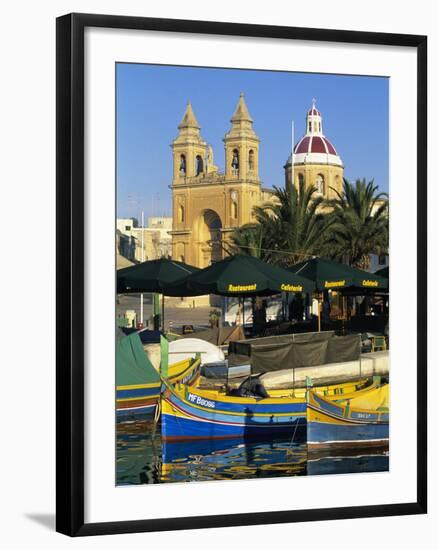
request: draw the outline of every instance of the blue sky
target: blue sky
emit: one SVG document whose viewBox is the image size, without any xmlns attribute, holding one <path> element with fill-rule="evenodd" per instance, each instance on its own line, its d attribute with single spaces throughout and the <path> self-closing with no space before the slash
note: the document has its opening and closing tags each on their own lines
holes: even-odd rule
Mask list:
<svg viewBox="0 0 438 550">
<path fill-rule="evenodd" d="M 265 187 L 284 185 L 284 165 L 291 149 L 291 122 L 295 120 L 295 142 L 305 133 L 305 115 L 314 97 L 322 115 L 324 133 L 335 146 L 345 165 L 345 177 L 353 181 L 358 178 L 374 179 L 380 190 L 388 191 L 388 79 L 376 77 L 348 76 L 262 71 L 184 67 L 134 64 L 118 64 L 117 69 L 117 213 L 118 217 L 138 216 L 143 209 L 146 217 L 154 215 L 171 215 L 171 197 L 172 159 L 170 145 L 178 132 L 177 127 L 183 115 L 187 101 L 190 100 L 201 128 L 201 136 L 213 146 L 215 163 L 222 171 L 224 166 L 224 151 L 222 139 L 230 127 L 230 120 L 242 90 L 254 122 L 254 128 L 261 140 L 259 166 L 260 175 Z"/>
</svg>

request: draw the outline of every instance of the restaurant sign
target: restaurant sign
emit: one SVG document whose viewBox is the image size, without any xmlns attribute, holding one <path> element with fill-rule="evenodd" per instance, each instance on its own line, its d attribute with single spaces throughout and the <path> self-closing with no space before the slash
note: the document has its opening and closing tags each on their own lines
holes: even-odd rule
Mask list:
<svg viewBox="0 0 438 550">
<path fill-rule="evenodd" d="M 252 284 L 244 285 L 237 285 L 229 284 L 228 287 L 228 292 L 249 292 L 256 291 L 257 287 L 256 283 Z"/>
<path fill-rule="evenodd" d="M 340 280 L 336 281 L 324 281 L 324 288 L 328 288 L 326 289 L 332 288 L 336 288 L 345 286 L 346 282 L 345 280 Z"/>
</svg>

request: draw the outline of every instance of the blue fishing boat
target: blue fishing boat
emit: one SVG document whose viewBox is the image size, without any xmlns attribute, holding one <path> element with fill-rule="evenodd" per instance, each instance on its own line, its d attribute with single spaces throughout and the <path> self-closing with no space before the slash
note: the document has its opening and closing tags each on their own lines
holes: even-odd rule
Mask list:
<svg viewBox="0 0 438 550">
<path fill-rule="evenodd" d="M 389 438 L 389 384 L 384 385 L 361 393 L 356 397 L 334 401 L 326 398 L 311 390 L 308 392 L 307 415 L 307 443 L 309 449 L 319 449 L 330 448 L 338 446 L 348 447 L 378 446 L 387 445 Z"/>
<path fill-rule="evenodd" d="M 124 421 L 154 418 L 160 399 L 162 383 L 162 375 L 166 376 L 169 384 L 180 383 L 191 384 L 196 382 L 200 373 L 200 359 L 196 357 L 177 362 L 167 367 L 167 342 L 162 342 L 161 347 L 164 351 L 162 356 L 160 369 L 165 372 L 159 372 L 154 368 L 145 351 L 137 332 L 128 336 L 120 335 L 117 343 L 116 354 L 116 415 L 118 421 Z"/>
<path fill-rule="evenodd" d="M 172 386 L 168 385 L 162 397 L 162 409 L 161 413 L 162 439 L 170 441 L 195 439 L 224 438 L 239 438 L 293 436 L 297 439 L 305 437 L 306 413 L 306 404 L 305 399 L 292 397 L 267 398 L 245 397 L 226 395 L 185 385 Z"/>
<path fill-rule="evenodd" d="M 169 441 L 188 440 L 203 438 L 263 438 L 292 437 L 294 441 L 304 438 L 306 434 L 307 407 L 306 402 L 306 389 L 274 390 L 258 396 L 245 397 L 240 395 L 230 395 L 221 390 L 206 390 L 193 385 L 181 384 L 173 385 L 169 384 L 162 396 L 162 438 Z M 359 395 L 374 387 L 374 383 L 366 380 L 315 388 L 316 392 L 320 393 L 330 399 Z"/>
</svg>

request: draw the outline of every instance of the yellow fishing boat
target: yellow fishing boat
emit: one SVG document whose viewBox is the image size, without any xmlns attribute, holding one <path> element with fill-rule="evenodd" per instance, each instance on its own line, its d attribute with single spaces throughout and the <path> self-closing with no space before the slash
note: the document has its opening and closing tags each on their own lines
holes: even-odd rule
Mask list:
<svg viewBox="0 0 438 550">
<path fill-rule="evenodd" d="M 276 390 L 277 395 L 253 396 L 229 395 L 225 388 L 221 390 L 207 390 L 185 384 L 167 385 L 162 400 L 162 435 L 164 440 L 175 441 L 201 438 L 274 437 L 281 435 L 294 435 L 297 439 L 305 436 L 306 418 L 306 390 L 296 390 L 294 395 L 291 390 Z M 325 395 L 328 400 L 344 399 L 368 391 L 374 384 L 364 380 L 355 384 L 351 383 L 321 387 L 314 390 L 315 394 Z"/>
<path fill-rule="evenodd" d="M 309 448 L 321 448 L 341 446 L 358 447 L 387 445 L 389 438 L 389 383 L 363 391 L 351 396 L 344 395 L 341 399 L 335 400 L 322 396 L 315 391 L 310 390 L 308 395 L 307 412 L 307 442 Z"/>
</svg>

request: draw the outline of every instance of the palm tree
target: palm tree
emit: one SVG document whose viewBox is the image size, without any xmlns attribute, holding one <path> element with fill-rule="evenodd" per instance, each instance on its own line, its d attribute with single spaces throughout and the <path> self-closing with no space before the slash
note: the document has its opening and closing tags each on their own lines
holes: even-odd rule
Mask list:
<svg viewBox="0 0 438 550">
<path fill-rule="evenodd" d="M 279 249 L 278 253 L 273 253 L 273 258 L 275 262 L 287 267 L 312 256 L 318 255 L 321 251 L 326 233 L 329 229 L 328 217 L 323 208 L 325 200 L 318 193 L 316 187 L 311 186 L 306 187 L 302 181 L 298 187 L 290 186 L 285 189 L 274 188 L 275 202 L 265 208 L 272 225 L 271 232 L 273 243 L 273 250 Z"/>
<path fill-rule="evenodd" d="M 323 249 L 330 257 L 340 260 L 347 256 L 350 265 L 368 270 L 370 262 L 369 254 L 386 254 L 388 250 L 389 231 L 388 216 L 388 195 L 384 193 L 378 193 L 378 186 L 374 184 L 373 180 L 368 183 L 364 180 L 356 180 L 354 185 L 344 179 L 344 187 L 341 193 L 335 190 L 337 197 L 326 204 L 333 209 L 329 214 L 330 222 L 330 231 L 326 236 L 326 241 Z"/>
<path fill-rule="evenodd" d="M 231 236 L 231 252 L 245 254 L 261 259 L 265 259 L 264 249 L 265 239 L 263 239 L 264 233 L 264 227 L 260 224 L 255 223 L 251 224 L 246 224 L 235 230 Z"/>
<path fill-rule="evenodd" d="M 327 217 L 321 208 L 324 201 L 323 197 L 318 195 L 316 187 L 312 186 L 306 187 L 302 181 L 297 189 L 294 185 L 288 189 L 276 190 L 276 195 L 279 201 L 278 205 L 274 206 L 273 212 L 279 223 L 280 246 L 282 250 L 289 253 L 278 260 L 285 266 L 294 264 L 320 252 L 327 223 Z"/>
<path fill-rule="evenodd" d="M 323 208 L 324 200 L 322 196 L 318 195 L 316 187 L 305 187 L 304 183 L 300 183 L 298 189 L 294 186 L 283 189 L 274 187 L 273 201 L 254 208 L 255 223 L 246 225 L 235 231 L 231 238 L 234 251 L 253 255 L 271 263 L 275 263 L 287 267 L 305 259 L 322 251 L 327 232 L 332 222 Z"/>
</svg>

